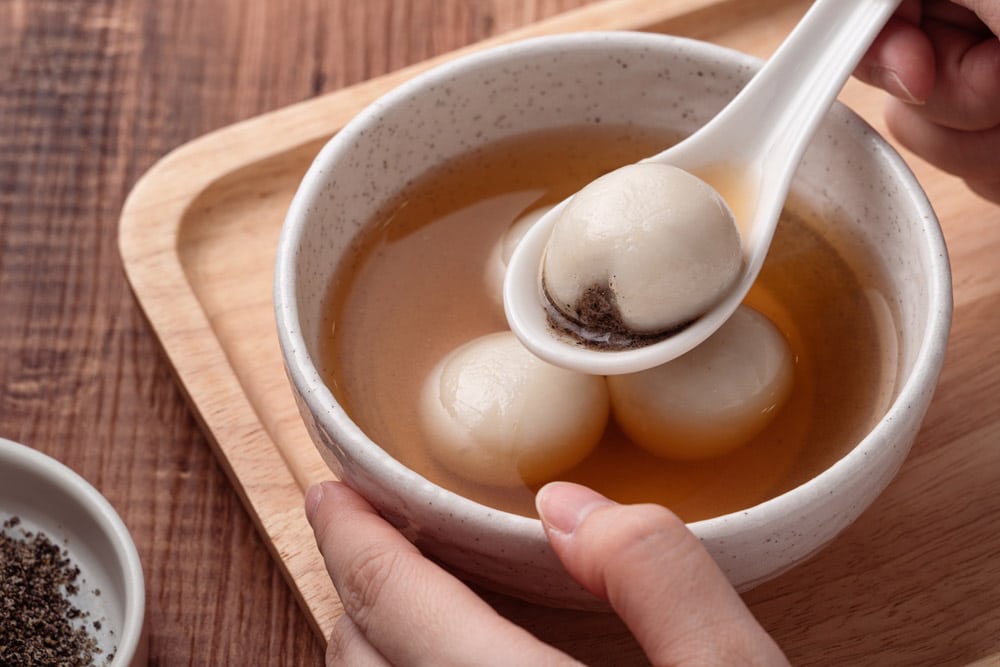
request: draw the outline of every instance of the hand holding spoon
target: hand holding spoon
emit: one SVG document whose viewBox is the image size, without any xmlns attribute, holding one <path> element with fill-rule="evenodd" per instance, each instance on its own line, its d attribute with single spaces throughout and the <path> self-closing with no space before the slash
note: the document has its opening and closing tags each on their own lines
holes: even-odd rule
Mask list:
<svg viewBox="0 0 1000 667">
<path fill-rule="evenodd" d="M 673 334 L 644 346 L 614 350 L 603 350 L 585 346 L 552 327 L 539 284 L 539 271 L 552 227 L 569 200 L 563 201 L 534 224 L 518 245 L 509 262 L 504 284 L 505 309 L 510 328 L 530 351 L 550 363 L 591 374 L 608 375 L 636 372 L 661 365 L 688 352 L 715 332 L 740 305 L 760 271 L 772 239 L 796 167 L 821 120 L 861 58 L 901 0 L 816 0 L 804 17 L 763 68 L 723 110 L 693 135 L 667 150 L 642 161 L 674 165 L 718 187 L 719 173 L 735 173 L 746 201 L 744 206 L 733 208 L 742 237 L 744 263 L 732 288 L 709 310 Z"/>
</svg>

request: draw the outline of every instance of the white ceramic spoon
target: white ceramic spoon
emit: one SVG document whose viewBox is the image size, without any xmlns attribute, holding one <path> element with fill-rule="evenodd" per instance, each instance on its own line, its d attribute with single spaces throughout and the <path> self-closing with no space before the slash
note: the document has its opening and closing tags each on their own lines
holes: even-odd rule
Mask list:
<svg viewBox="0 0 1000 667">
<path fill-rule="evenodd" d="M 805 16 L 757 75 L 717 116 L 684 141 L 646 160 L 678 166 L 703 178 L 727 196 L 743 236 L 744 268 L 733 289 L 719 304 L 685 328 L 663 340 L 635 349 L 609 351 L 589 348 L 554 330 L 549 323 L 539 284 L 540 267 L 546 243 L 557 216 L 567 200 L 555 207 L 533 226 L 518 245 L 509 262 L 503 292 L 506 315 L 511 329 L 528 349 L 550 363 L 587 373 L 607 375 L 636 372 L 663 364 L 692 349 L 718 329 L 742 302 L 759 272 L 766 255 L 794 173 L 804 151 L 818 125 L 861 58 L 901 0 L 816 0 Z"/>
</svg>

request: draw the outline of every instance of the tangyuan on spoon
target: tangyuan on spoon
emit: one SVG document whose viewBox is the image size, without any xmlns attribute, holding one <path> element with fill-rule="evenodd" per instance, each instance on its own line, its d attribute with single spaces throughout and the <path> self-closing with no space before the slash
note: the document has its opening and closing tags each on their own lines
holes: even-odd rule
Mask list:
<svg viewBox="0 0 1000 667">
<path fill-rule="evenodd" d="M 638 200 L 652 192 L 670 192 L 670 187 L 624 182 L 639 171 L 624 167 L 607 190 L 618 192 L 621 202 L 637 208 L 625 220 L 640 227 L 620 242 L 606 242 L 639 251 L 636 257 L 596 256 L 565 264 L 580 273 L 576 294 L 588 291 L 597 275 L 599 289 L 587 293 L 598 300 L 614 295 L 615 282 L 627 279 L 599 265 L 606 260 L 631 270 L 630 284 L 655 286 L 664 282 L 658 272 L 669 272 L 672 255 L 649 252 L 663 237 L 663 231 L 644 236 L 642 227 L 662 209 L 669 218 L 679 209 L 712 210 L 712 188 L 723 194 L 739 237 L 741 260 L 733 268 L 728 247 L 733 243 L 723 225 L 704 235 L 696 224 L 682 223 L 678 243 L 684 243 L 684 230 L 702 235 L 693 245 L 700 253 L 695 259 L 674 264 L 676 272 L 702 271 L 702 278 L 673 274 L 692 283 L 675 291 L 695 304 L 693 312 L 667 300 L 672 290 L 664 290 L 664 328 L 657 331 L 657 317 L 645 318 L 640 313 L 652 300 L 622 296 L 622 308 L 614 310 L 611 329 L 595 333 L 590 325 L 603 320 L 600 313 L 587 322 L 575 319 L 578 303 L 564 303 L 542 287 L 547 248 L 555 226 L 566 211 L 585 222 L 595 211 L 570 209 L 575 196 L 561 202 L 530 228 L 513 252 L 506 271 L 503 296 L 507 320 L 513 332 L 530 351 L 549 363 L 592 374 L 611 375 L 637 372 L 661 365 L 690 351 L 722 326 L 743 300 L 761 269 L 798 163 L 818 125 L 861 58 L 901 0 L 817 0 L 793 31 L 748 85 L 713 119 L 684 141 L 636 165 L 670 165 L 711 186 L 705 190 L 681 188 L 701 201 L 654 204 Z M 561 246 L 552 258 L 601 249 L 598 240 L 579 248 Z M 545 278 L 554 285 L 572 278 L 556 271 Z M 620 334 L 637 334 L 629 341 L 601 338 L 609 332 Z M 661 169 L 656 177 L 668 183 L 677 175 Z"/>
</svg>

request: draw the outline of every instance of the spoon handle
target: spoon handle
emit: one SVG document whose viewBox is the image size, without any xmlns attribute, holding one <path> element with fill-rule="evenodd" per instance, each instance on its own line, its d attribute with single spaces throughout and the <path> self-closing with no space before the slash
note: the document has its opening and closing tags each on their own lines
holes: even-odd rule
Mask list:
<svg viewBox="0 0 1000 667">
<path fill-rule="evenodd" d="M 648 346 L 621 352 L 588 352 L 559 340 L 550 330 L 544 308 L 538 297 L 538 271 L 559 206 L 553 209 L 526 233 L 509 261 L 503 297 L 509 325 L 528 348 L 551 363 L 595 374 L 634 372 L 662 364 L 689 351 L 710 336 L 735 312 L 759 274 L 775 231 L 794 173 L 810 140 L 834 100 L 864 54 L 902 0 L 816 0 L 797 26 L 762 69 L 719 114 L 689 137 L 661 153 L 643 160 L 673 165 L 701 177 L 725 197 L 740 231 L 745 261 L 735 284 L 717 304 L 679 332 Z"/>
<path fill-rule="evenodd" d="M 698 133 L 713 137 L 708 152 L 705 145 L 692 145 L 682 158 L 673 152 L 671 158 L 685 164 L 712 164 L 722 157 L 727 161 L 743 159 L 744 165 L 756 167 L 764 174 L 784 174 L 784 183 L 773 184 L 786 190 L 791 177 L 790 169 L 768 169 L 768 163 L 796 165 L 818 125 L 864 54 L 902 0 L 816 0 L 798 24 L 758 73 L 731 102 Z"/>
</svg>

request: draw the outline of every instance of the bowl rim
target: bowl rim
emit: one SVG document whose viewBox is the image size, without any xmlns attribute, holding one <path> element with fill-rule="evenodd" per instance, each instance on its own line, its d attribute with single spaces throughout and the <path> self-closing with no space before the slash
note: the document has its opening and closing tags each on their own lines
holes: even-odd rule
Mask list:
<svg viewBox="0 0 1000 667">
<path fill-rule="evenodd" d="M 0 469 L 10 473 L 28 473 L 68 496 L 95 521 L 101 530 L 100 538 L 105 540 L 112 548 L 116 561 L 113 565 L 122 575 L 124 583 L 123 613 L 120 634 L 116 636 L 116 651 L 111 665 L 131 664 L 140 651 L 144 634 L 145 598 L 145 583 L 140 557 L 130 534 L 122 519 L 105 497 L 79 474 L 58 460 L 26 445 L 0 437 Z"/>
<path fill-rule="evenodd" d="M 296 296 L 295 258 L 310 208 L 320 199 L 325 171 L 342 156 L 357 130 L 373 122 L 386 107 L 391 107 L 424 88 L 516 56 L 542 55 L 556 49 L 649 47 L 658 51 L 679 51 L 735 71 L 743 67 L 754 73 L 764 61 L 734 49 L 686 37 L 625 31 L 599 31 L 570 33 L 535 37 L 462 56 L 413 77 L 376 100 L 345 125 L 318 153 L 296 192 L 284 220 L 277 251 L 274 278 L 274 305 L 279 341 L 288 375 L 311 413 L 318 419 L 329 419 L 330 430 L 345 436 L 339 443 L 365 469 L 379 468 L 379 477 L 415 489 L 411 495 L 445 503 L 457 519 L 540 542 L 546 541 L 540 520 L 499 510 L 438 486 L 402 464 L 369 438 L 341 407 L 320 376 L 308 353 L 298 320 Z M 928 315 L 912 368 L 886 412 L 868 434 L 838 460 L 804 483 L 748 508 L 687 524 L 703 540 L 726 536 L 728 524 L 735 518 L 756 523 L 772 523 L 787 514 L 786 505 L 827 493 L 856 464 L 884 445 L 887 435 L 910 407 L 928 399 L 940 371 L 951 323 L 952 299 L 950 266 L 944 237 L 930 202 L 910 168 L 892 146 L 861 117 L 839 101 L 834 103 L 828 115 L 849 126 L 850 133 L 864 138 L 887 172 L 903 185 L 920 219 L 915 223 L 923 241 L 923 261 L 929 270 Z"/>
</svg>

